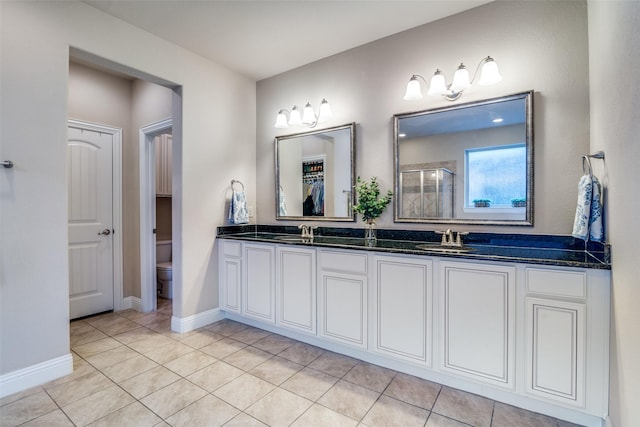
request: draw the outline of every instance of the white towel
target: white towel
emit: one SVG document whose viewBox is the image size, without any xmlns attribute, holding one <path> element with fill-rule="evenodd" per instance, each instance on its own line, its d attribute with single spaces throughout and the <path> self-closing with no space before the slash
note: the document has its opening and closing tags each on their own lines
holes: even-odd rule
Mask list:
<svg viewBox="0 0 640 427">
<path fill-rule="evenodd" d="M 578 186 L 578 199 L 573 229 L 572 236 L 587 241 L 590 239 L 599 242 L 603 241 L 602 205 L 600 184 L 598 180 L 590 175 L 585 175 L 581 177 Z"/>
<path fill-rule="evenodd" d="M 233 191 L 230 203 L 229 212 L 229 222 L 232 224 L 245 224 L 249 222 L 249 218 L 245 194 L 243 191 Z"/>
</svg>

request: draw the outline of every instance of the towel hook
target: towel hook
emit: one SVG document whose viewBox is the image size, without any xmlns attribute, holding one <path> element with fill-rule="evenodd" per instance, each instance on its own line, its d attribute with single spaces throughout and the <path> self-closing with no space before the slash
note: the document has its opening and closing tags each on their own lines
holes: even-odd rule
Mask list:
<svg viewBox="0 0 640 427">
<path fill-rule="evenodd" d="M 237 183 L 238 184 L 241 186 L 243 192 L 245 190 L 244 186 L 242 182 L 234 179 L 232 179 L 231 182 L 231 187 L 233 191 L 233 185 Z"/>
<path fill-rule="evenodd" d="M 12 161 L 8 160 L 4 161 L 0 161 L 0 165 L 1 165 L 5 168 L 11 168 L 15 165 L 14 164 Z"/>
</svg>

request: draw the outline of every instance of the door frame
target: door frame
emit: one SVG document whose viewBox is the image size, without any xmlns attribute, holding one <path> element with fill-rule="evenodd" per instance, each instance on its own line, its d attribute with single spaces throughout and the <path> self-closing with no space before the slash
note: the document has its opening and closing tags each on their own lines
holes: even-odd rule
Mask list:
<svg viewBox="0 0 640 427">
<path fill-rule="evenodd" d="M 69 118 L 67 121 L 67 126 L 108 134 L 112 136 L 112 229 L 114 230 L 112 235 L 113 253 L 113 299 L 114 311 L 126 309 L 123 297 L 123 239 L 122 216 L 122 129 L 100 124 Z"/>
<path fill-rule="evenodd" d="M 141 308 L 144 313 L 156 310 L 156 250 L 155 243 L 156 237 L 151 227 L 144 227 L 143 224 L 155 224 L 155 147 L 153 143 L 156 136 L 165 133 L 173 128 L 173 118 L 168 118 L 139 128 L 139 161 L 140 203 L 140 271 L 141 293 Z"/>
</svg>

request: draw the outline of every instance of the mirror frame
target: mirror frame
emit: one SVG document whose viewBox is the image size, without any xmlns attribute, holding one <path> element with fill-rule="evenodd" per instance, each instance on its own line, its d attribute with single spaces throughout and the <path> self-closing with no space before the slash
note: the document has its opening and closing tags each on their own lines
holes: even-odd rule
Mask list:
<svg viewBox="0 0 640 427">
<path fill-rule="evenodd" d="M 275 216 L 276 220 L 322 221 L 349 222 L 356 222 L 356 216 L 353 210 L 353 206 L 355 202 L 355 195 L 353 189 L 355 185 L 355 170 L 356 172 L 355 160 L 356 122 L 335 126 L 330 128 L 316 129 L 310 131 L 280 136 L 276 136 L 274 141 L 275 151 Z M 279 212 L 280 179 L 279 154 L 279 142 L 295 138 L 317 134 L 336 131 L 346 129 L 350 130 L 350 154 L 351 160 L 350 164 L 351 192 L 349 202 L 349 210 L 352 215 L 343 217 L 315 216 L 281 216 Z"/>
<path fill-rule="evenodd" d="M 525 220 L 479 219 L 447 218 L 408 218 L 400 217 L 400 201 L 399 197 L 394 197 L 394 223 L 457 224 L 480 225 L 519 226 L 533 226 L 534 208 L 534 135 L 533 106 L 534 90 L 525 92 L 450 106 L 413 112 L 397 114 L 393 116 L 394 126 L 394 185 L 395 195 L 400 194 L 400 178 L 399 123 L 400 119 L 461 109 L 465 108 L 521 99 L 525 101 L 525 125 L 526 139 L 525 144 L 527 153 L 526 160 L 527 164 L 526 177 L 526 197 Z"/>
</svg>

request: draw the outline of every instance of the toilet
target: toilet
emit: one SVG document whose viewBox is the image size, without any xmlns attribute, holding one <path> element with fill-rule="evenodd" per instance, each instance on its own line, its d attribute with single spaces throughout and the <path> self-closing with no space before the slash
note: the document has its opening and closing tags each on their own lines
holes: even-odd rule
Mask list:
<svg viewBox="0 0 640 427">
<path fill-rule="evenodd" d="M 156 262 L 157 284 L 157 295 L 163 298 L 172 299 L 172 240 L 158 240 L 156 243 Z"/>
</svg>

